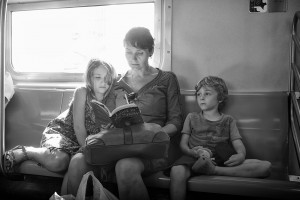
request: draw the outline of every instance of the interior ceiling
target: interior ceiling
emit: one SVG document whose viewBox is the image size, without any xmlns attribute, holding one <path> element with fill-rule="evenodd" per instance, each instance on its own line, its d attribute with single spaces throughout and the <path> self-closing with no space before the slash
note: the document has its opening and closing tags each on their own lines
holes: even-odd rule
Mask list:
<svg viewBox="0 0 300 200">
<path fill-rule="evenodd" d="M 7 0 L 8 4 L 17 3 L 21 3 L 36 2 L 41 2 L 52 1 L 54 0 Z"/>
</svg>

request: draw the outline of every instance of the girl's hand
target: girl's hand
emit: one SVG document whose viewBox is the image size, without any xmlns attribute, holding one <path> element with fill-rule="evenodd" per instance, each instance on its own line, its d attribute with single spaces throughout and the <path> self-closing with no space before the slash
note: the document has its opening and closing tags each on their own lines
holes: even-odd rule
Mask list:
<svg viewBox="0 0 300 200">
<path fill-rule="evenodd" d="M 235 154 L 231 156 L 228 160 L 224 162 L 224 165 L 229 166 L 227 167 L 235 166 L 239 165 L 244 162 L 245 158 L 245 155 L 242 153 L 237 153 L 239 154 Z"/>
</svg>

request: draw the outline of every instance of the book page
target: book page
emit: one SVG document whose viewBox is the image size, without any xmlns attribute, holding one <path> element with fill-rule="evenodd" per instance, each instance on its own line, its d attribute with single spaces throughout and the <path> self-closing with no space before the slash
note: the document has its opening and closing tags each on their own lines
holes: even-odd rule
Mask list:
<svg viewBox="0 0 300 200">
<path fill-rule="evenodd" d="M 106 125 L 110 123 L 111 123 L 110 114 L 110 112 L 108 108 L 102 103 L 95 100 L 92 100 L 91 103 L 92 108 L 95 114 L 95 119 L 96 125 L 99 127 L 103 127 L 101 126 Z"/>
<path fill-rule="evenodd" d="M 138 109 L 137 105 L 132 103 L 133 104 L 125 104 L 118 107 L 113 110 L 110 114 L 110 116 L 114 115 L 115 113 L 121 110 L 128 108 L 137 107 Z"/>
<path fill-rule="evenodd" d="M 102 111 L 104 111 L 109 115 L 111 115 L 111 113 L 108 107 L 104 104 L 103 103 L 93 99 L 92 101 L 91 99 L 92 106 L 94 104 L 103 109 L 105 109 Z"/>
</svg>

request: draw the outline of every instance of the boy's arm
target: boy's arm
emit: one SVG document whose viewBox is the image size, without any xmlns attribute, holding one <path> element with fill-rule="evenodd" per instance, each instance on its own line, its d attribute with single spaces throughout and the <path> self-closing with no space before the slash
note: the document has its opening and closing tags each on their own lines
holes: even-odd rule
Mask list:
<svg viewBox="0 0 300 200">
<path fill-rule="evenodd" d="M 244 145 L 241 139 L 235 139 L 237 140 L 233 140 L 232 143 L 233 146 L 237 153 L 238 154 L 243 154 L 244 158 L 246 155 L 246 150 Z"/>
<path fill-rule="evenodd" d="M 237 154 L 232 155 L 226 162 L 223 163 L 227 166 L 235 166 L 240 164 L 244 162 L 246 155 L 246 150 L 244 145 L 241 139 L 237 139 L 232 141 L 232 144 L 234 148 L 237 153 Z"/>
<path fill-rule="evenodd" d="M 180 143 L 180 147 L 184 154 L 187 155 L 194 157 L 199 157 L 197 151 L 189 148 L 188 143 L 190 136 L 191 132 L 192 132 L 191 128 L 190 119 L 192 115 L 192 113 L 189 113 L 186 118 L 184 122 L 183 128 L 182 131 L 182 135 Z"/>
<path fill-rule="evenodd" d="M 187 155 L 191 156 L 196 158 L 199 157 L 199 153 L 198 155 L 197 151 L 194 150 L 189 148 L 188 143 L 188 142 L 190 135 L 186 134 L 183 133 L 181 139 L 180 143 L 180 147 L 184 154 Z"/>
</svg>

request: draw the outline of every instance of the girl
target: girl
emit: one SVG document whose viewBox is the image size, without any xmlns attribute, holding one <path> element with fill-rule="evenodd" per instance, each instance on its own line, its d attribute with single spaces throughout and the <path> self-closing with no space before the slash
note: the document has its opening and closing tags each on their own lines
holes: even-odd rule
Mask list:
<svg viewBox="0 0 300 200">
<path fill-rule="evenodd" d="M 94 99 L 103 103 L 112 111 L 115 107 L 115 101 L 113 93 L 111 91 L 116 76 L 115 71 L 111 65 L 98 59 L 91 59 L 88 64 L 85 75 L 85 86 L 80 87 L 75 90 L 73 98 L 68 109 L 50 122 L 43 133 L 40 147 L 22 146 L 20 145 L 4 153 L 4 157 L 3 168 L 7 174 L 14 173 L 16 172 L 16 167 L 26 160 L 33 160 L 39 163 L 48 170 L 54 172 L 64 172 L 68 167 L 71 156 L 80 151 L 82 151 L 81 147 L 84 145 L 85 139 L 88 135 L 98 133 L 105 125 L 97 125 L 95 121 L 95 115 L 90 103 Z"/>
<path fill-rule="evenodd" d="M 224 105 L 228 95 L 228 90 L 224 81 L 218 77 L 209 76 L 201 80 L 196 86 L 196 99 L 198 104 L 201 109 L 199 113 L 194 112 L 187 115 L 182 132 L 180 147 L 184 155 L 175 162 L 171 170 L 171 175 L 170 194 L 172 200 L 185 199 L 186 193 L 186 185 L 187 179 L 193 175 L 198 175 L 200 174 L 211 175 L 238 176 L 243 177 L 265 177 L 269 175 L 270 171 L 271 163 L 267 161 L 263 161 L 255 159 L 245 159 L 246 155 L 246 151 L 237 127 L 234 118 L 229 115 L 224 114 L 220 112 L 220 108 Z M 211 157 L 215 158 L 214 161 Z"/>
</svg>

